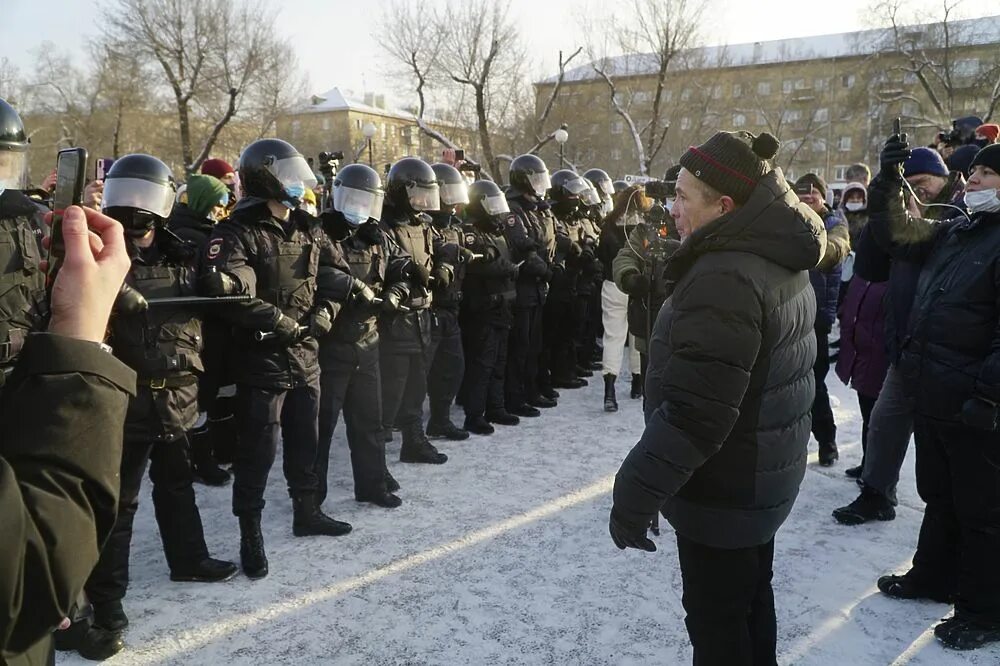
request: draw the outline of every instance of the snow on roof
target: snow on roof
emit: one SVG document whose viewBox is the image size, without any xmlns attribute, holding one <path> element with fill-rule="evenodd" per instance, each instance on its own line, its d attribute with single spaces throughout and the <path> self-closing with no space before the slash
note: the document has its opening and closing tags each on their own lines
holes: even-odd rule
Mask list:
<svg viewBox="0 0 1000 666">
<path fill-rule="evenodd" d="M 700 47 L 685 50 L 670 68 L 734 67 L 866 55 L 885 49 L 892 41 L 892 31 L 889 27 L 871 30 L 731 45 Z M 953 35 L 960 34 L 964 45 L 982 45 L 1000 43 L 1000 16 L 951 21 L 948 26 Z M 611 76 L 635 76 L 655 73 L 657 65 L 655 53 L 615 55 L 604 59 L 604 70 Z M 589 63 L 566 71 L 564 81 L 568 82 L 592 80 L 600 77 Z M 942 30 L 941 22 L 899 28 L 903 34 L 922 34 Z M 555 75 L 539 81 L 537 85 L 554 84 L 559 77 Z"/>
<path fill-rule="evenodd" d="M 402 110 L 385 107 L 385 95 L 368 94 L 363 98 L 356 97 L 352 91 L 335 87 L 330 90 L 310 98 L 309 102 L 300 107 L 299 111 L 305 113 L 317 113 L 347 110 L 397 118 L 405 120 L 415 120 L 415 115 Z"/>
</svg>

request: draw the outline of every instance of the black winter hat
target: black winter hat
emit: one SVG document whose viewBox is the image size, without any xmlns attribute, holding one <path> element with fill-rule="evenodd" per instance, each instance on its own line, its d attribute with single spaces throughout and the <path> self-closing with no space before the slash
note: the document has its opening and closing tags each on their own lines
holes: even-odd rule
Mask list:
<svg viewBox="0 0 1000 666">
<path fill-rule="evenodd" d="M 721 193 L 729 196 L 740 205 L 747 201 L 761 178 L 772 170 L 769 160 L 774 158 L 780 147 L 779 140 L 767 132 L 757 136 L 745 131 L 732 132 L 719 132 L 700 146 L 692 146 L 680 159 L 680 165 L 697 178 Z"/>
<path fill-rule="evenodd" d="M 982 165 L 991 169 L 1000 175 L 1000 144 L 992 144 L 980 150 L 972 161 L 969 170 L 971 173 L 972 168 L 978 165 Z"/>
<path fill-rule="evenodd" d="M 812 173 L 806 173 L 797 180 L 795 184 L 797 186 L 807 184 L 811 185 L 815 189 L 819 191 L 822 198 L 825 199 L 827 195 L 827 184 L 819 175 Z"/>
</svg>

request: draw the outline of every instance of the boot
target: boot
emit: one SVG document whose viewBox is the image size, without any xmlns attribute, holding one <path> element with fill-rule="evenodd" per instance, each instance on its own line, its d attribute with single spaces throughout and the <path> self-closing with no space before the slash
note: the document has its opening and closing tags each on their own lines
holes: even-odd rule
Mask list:
<svg viewBox="0 0 1000 666">
<path fill-rule="evenodd" d="M 556 401 L 561 397 L 558 391 L 551 387 L 546 387 L 544 388 L 540 388 L 539 392 L 541 396 L 549 400 Z"/>
<path fill-rule="evenodd" d="M 574 369 L 575 373 L 577 377 L 586 378 L 593 377 L 593 371 L 581 365 L 577 365 Z"/>
<path fill-rule="evenodd" d="M 642 375 L 633 373 L 632 378 L 630 396 L 631 399 L 639 399 L 643 397 L 644 384 Z"/>
<path fill-rule="evenodd" d="M 832 516 L 843 525 L 858 525 L 875 520 L 888 521 L 895 519 L 895 510 L 891 502 L 880 493 L 868 487 L 863 487 L 860 496 L 849 505 L 835 509 Z"/>
<path fill-rule="evenodd" d="M 857 466 L 846 469 L 844 473 L 848 477 L 854 479 L 859 479 L 863 472 L 863 464 Z"/>
<path fill-rule="evenodd" d="M 541 412 L 534 407 L 526 403 L 524 403 L 511 410 L 509 410 L 511 414 L 521 417 L 534 418 L 541 416 Z"/>
<path fill-rule="evenodd" d="M 434 438 L 444 438 L 453 441 L 461 441 L 469 438 L 469 432 L 456 426 L 450 419 L 446 418 L 439 421 L 432 420 L 428 422 L 426 429 L 426 436 Z"/>
<path fill-rule="evenodd" d="M 208 427 L 191 431 L 189 437 L 193 480 L 208 486 L 225 486 L 231 479 L 231 475 L 228 471 L 221 468 L 215 460 L 212 453 L 212 434 Z"/>
<path fill-rule="evenodd" d="M 448 459 L 447 455 L 441 453 L 431 444 L 418 426 L 411 432 L 404 432 L 403 440 L 400 452 L 400 461 L 406 463 L 444 464 Z"/>
<path fill-rule="evenodd" d="M 819 445 L 819 465 L 825 467 L 830 467 L 838 460 L 839 455 L 836 443 L 835 442 L 821 443 Z"/>
<path fill-rule="evenodd" d="M 495 428 L 481 415 L 476 416 L 467 416 L 464 424 L 464 428 L 471 433 L 484 436 L 494 434 Z"/>
<path fill-rule="evenodd" d="M 121 631 L 109 630 L 96 625 L 90 627 L 86 632 L 76 648 L 78 654 L 86 659 L 94 661 L 103 661 L 110 658 L 123 650 L 125 646 Z"/>
<path fill-rule="evenodd" d="M 121 600 L 114 600 L 105 602 L 96 602 L 92 604 L 93 608 L 93 624 L 111 632 L 120 632 L 129 626 L 129 620 L 123 609 Z"/>
<path fill-rule="evenodd" d="M 504 409 L 500 409 L 487 412 L 485 415 L 486 420 L 494 424 L 510 426 L 514 426 L 519 425 L 521 419 Z"/>
<path fill-rule="evenodd" d="M 617 412 L 619 408 L 616 397 L 615 388 L 615 384 L 617 377 L 613 374 L 606 374 L 604 377 L 605 386 L 604 399 L 604 410 L 607 412 Z"/>
<path fill-rule="evenodd" d="M 402 500 L 397 496 L 391 492 L 387 491 L 375 491 L 377 492 L 360 493 L 356 493 L 355 498 L 357 502 L 366 503 L 371 503 L 386 508 L 394 508 L 398 507 L 402 504 Z"/>
<path fill-rule="evenodd" d="M 551 399 L 539 393 L 539 395 L 533 396 L 527 400 L 527 404 L 537 408 L 548 409 L 556 407 L 558 403 L 555 399 Z"/>
<path fill-rule="evenodd" d="M 956 650 L 974 650 L 988 644 L 1000 641 L 1000 623 L 990 623 L 982 622 L 969 618 L 964 618 L 956 615 L 943 621 L 935 627 L 934 633 L 944 646 Z"/>
<path fill-rule="evenodd" d="M 241 566 L 246 576 L 253 580 L 260 579 L 268 575 L 268 562 L 264 548 L 264 544 L 260 526 L 261 517 L 259 513 L 239 517 L 239 524 L 241 537 L 240 546 L 240 554 Z"/>
<path fill-rule="evenodd" d="M 315 494 L 303 494 L 292 498 L 293 508 L 293 534 L 298 537 L 307 536 L 341 536 L 352 532 L 352 526 L 348 523 L 335 520 L 324 514 L 321 510 Z"/>
<path fill-rule="evenodd" d="M 926 599 L 942 603 L 952 603 L 954 594 L 938 590 L 934 590 L 917 581 L 907 573 L 902 575 L 888 575 L 880 577 L 877 582 L 878 589 L 887 596 L 894 598 L 907 600 Z"/>
<path fill-rule="evenodd" d="M 562 378 L 560 379 L 553 379 L 553 386 L 557 388 L 566 389 L 577 389 L 589 386 L 586 380 L 579 378 Z"/>
<path fill-rule="evenodd" d="M 226 581 L 234 577 L 238 571 L 237 566 L 231 562 L 210 558 L 205 558 L 189 570 L 183 571 L 171 571 L 170 580 L 176 582 L 204 582 L 209 583 Z"/>
<path fill-rule="evenodd" d="M 385 480 L 386 490 L 391 493 L 394 493 L 400 490 L 400 485 L 387 469 L 385 472 Z"/>
</svg>

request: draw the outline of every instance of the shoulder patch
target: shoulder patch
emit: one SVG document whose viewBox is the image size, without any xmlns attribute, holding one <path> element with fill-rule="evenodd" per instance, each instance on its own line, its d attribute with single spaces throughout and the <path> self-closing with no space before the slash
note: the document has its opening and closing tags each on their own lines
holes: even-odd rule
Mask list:
<svg viewBox="0 0 1000 666">
<path fill-rule="evenodd" d="M 512 214 L 510 215 L 509 215 L 506 221 L 506 225 L 509 227 L 514 227 L 517 221 L 516 215 Z"/>
<path fill-rule="evenodd" d="M 477 243 L 478 239 L 474 233 L 469 232 L 465 234 L 464 239 L 466 246 L 471 246 Z"/>
<path fill-rule="evenodd" d="M 213 238 L 207 246 L 207 258 L 211 261 L 216 259 L 219 255 L 221 251 L 224 240 L 221 238 Z"/>
</svg>

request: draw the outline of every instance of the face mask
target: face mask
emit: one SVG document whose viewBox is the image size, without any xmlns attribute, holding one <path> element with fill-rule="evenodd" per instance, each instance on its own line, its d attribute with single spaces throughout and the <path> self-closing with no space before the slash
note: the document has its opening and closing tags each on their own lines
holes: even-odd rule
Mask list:
<svg viewBox="0 0 1000 666">
<path fill-rule="evenodd" d="M 349 223 L 354 226 L 360 226 L 368 220 L 368 216 L 355 211 L 346 210 L 341 213 Z"/>
<path fill-rule="evenodd" d="M 290 209 L 298 207 L 305 192 L 305 188 L 304 183 L 300 182 L 286 186 L 284 189 L 287 199 L 281 202 Z"/>
<path fill-rule="evenodd" d="M 1000 195 L 995 187 L 994 189 L 975 191 L 967 191 L 964 196 L 964 200 L 966 205 L 972 213 L 987 212 L 987 213 L 1000 211 Z"/>
<path fill-rule="evenodd" d="M 867 205 L 863 202 L 847 202 L 845 205 L 846 210 L 853 212 L 857 212 L 865 209 Z"/>
</svg>

